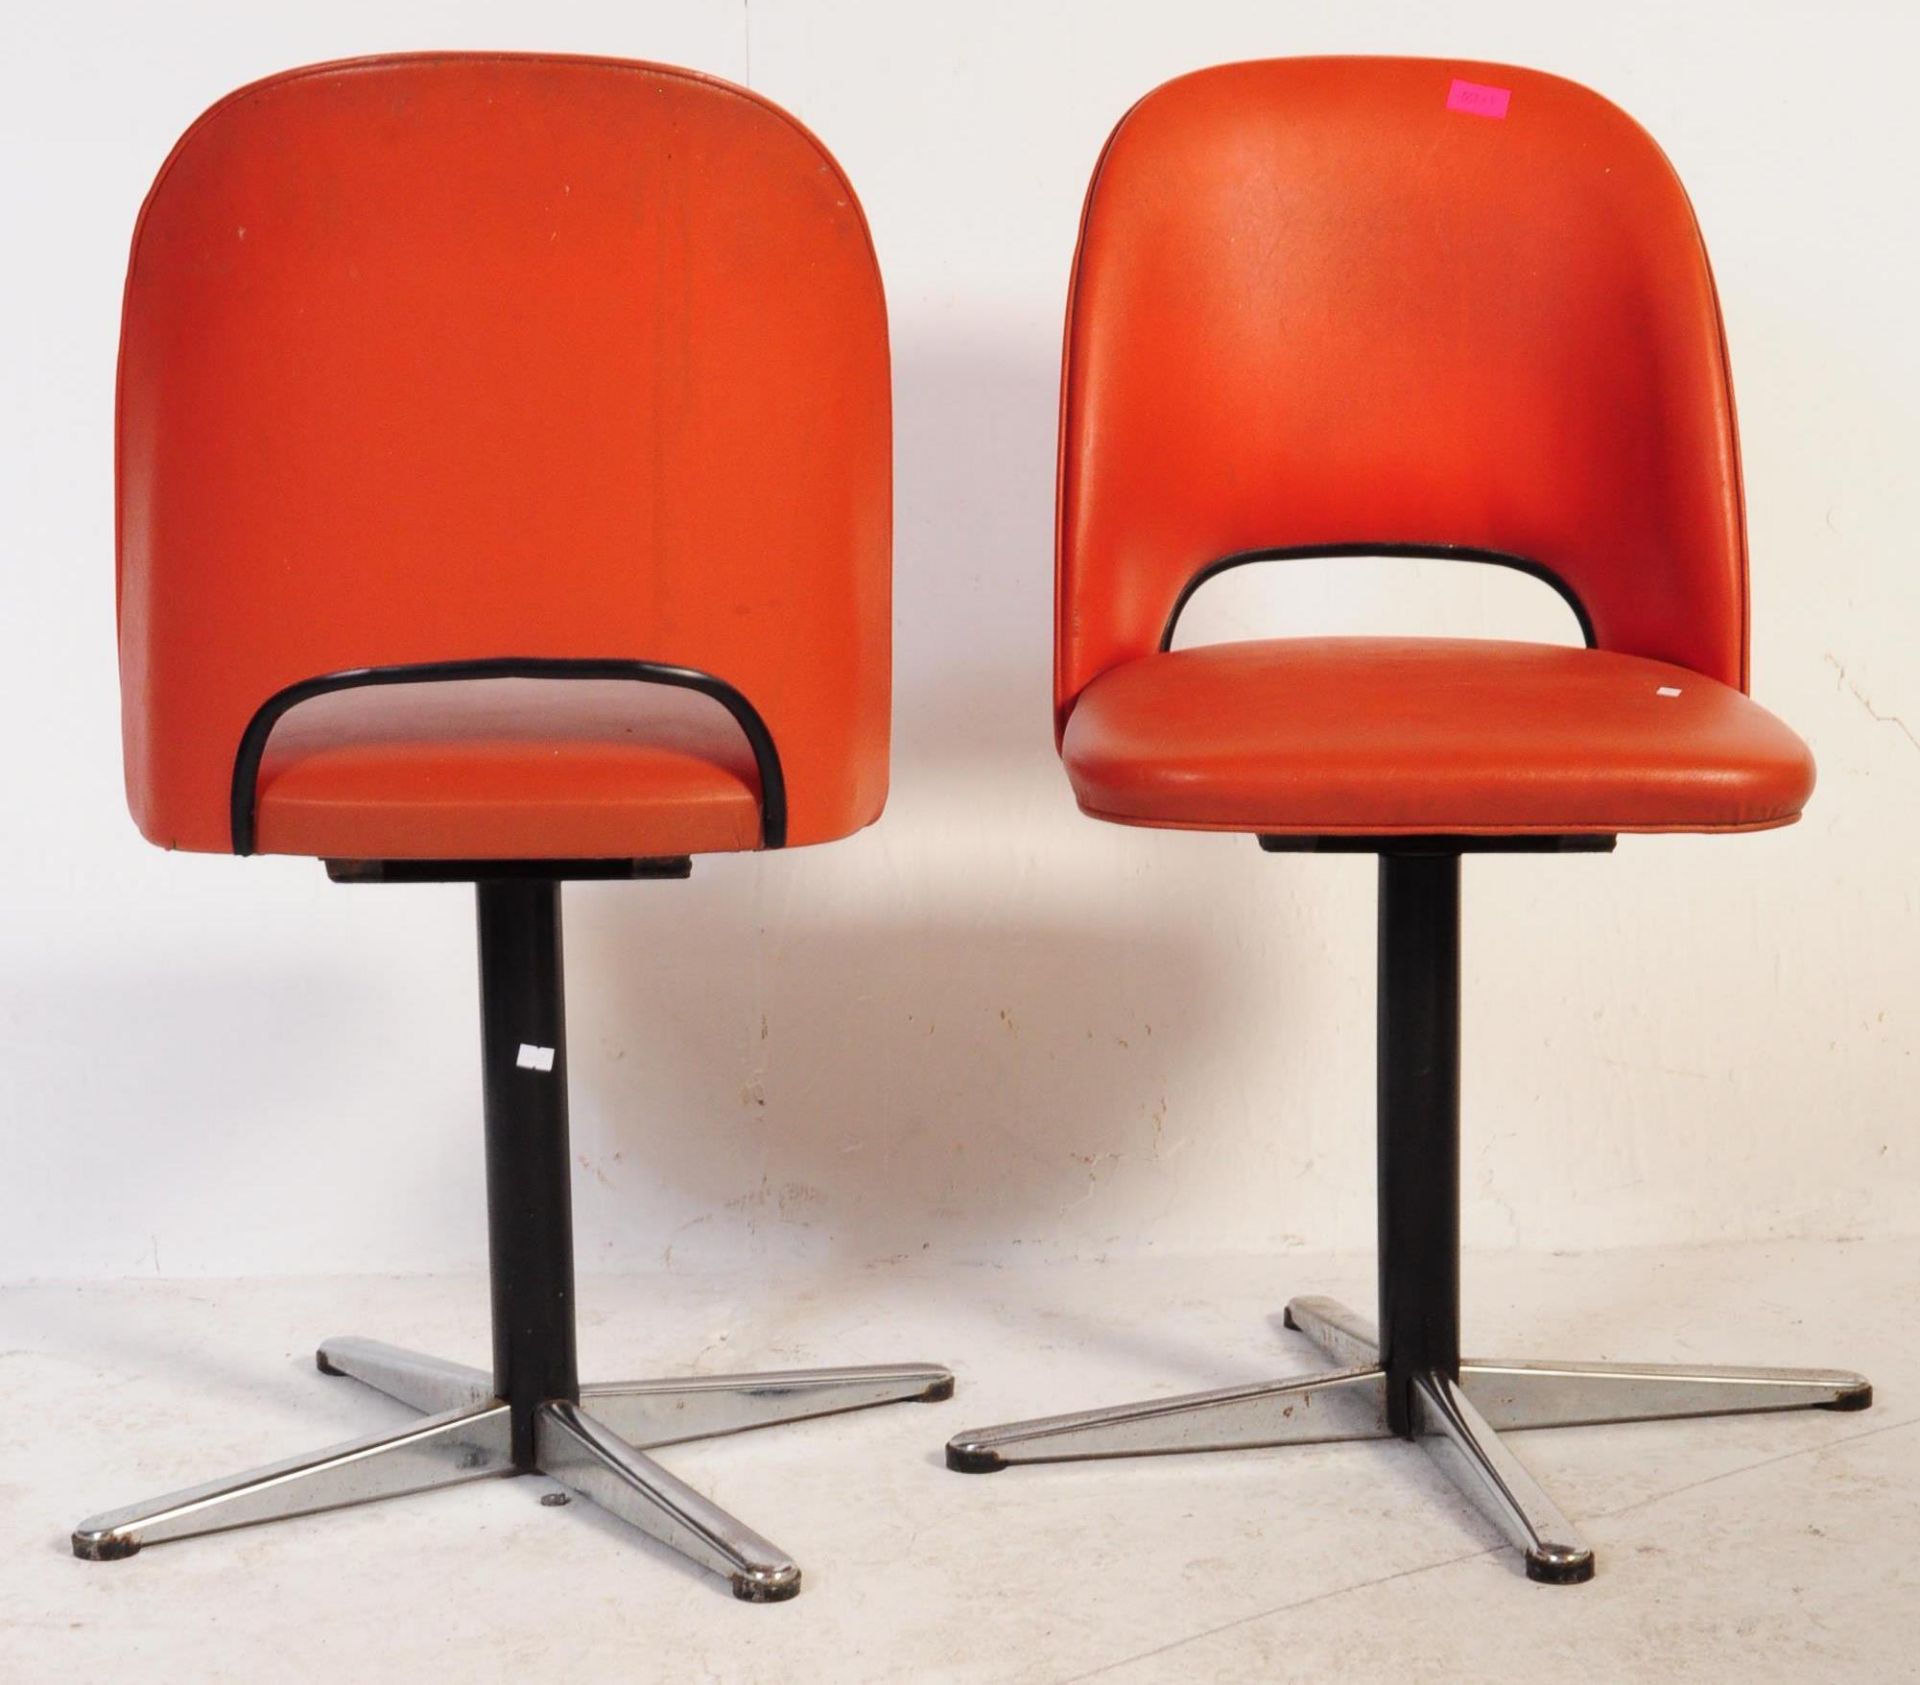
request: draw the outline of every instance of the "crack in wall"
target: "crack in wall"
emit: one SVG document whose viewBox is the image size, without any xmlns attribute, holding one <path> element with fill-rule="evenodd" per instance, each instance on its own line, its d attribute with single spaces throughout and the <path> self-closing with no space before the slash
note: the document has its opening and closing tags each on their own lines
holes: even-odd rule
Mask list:
<svg viewBox="0 0 1920 1685">
<path fill-rule="evenodd" d="M 1826 652 L 1825 658 L 1836 670 L 1838 681 L 1854 698 L 1874 722 L 1894 724 L 1916 750 L 1920 750 L 1920 739 L 1899 713 L 1881 713 L 1860 687 L 1849 679 L 1845 665 L 1830 652 Z"/>
</svg>

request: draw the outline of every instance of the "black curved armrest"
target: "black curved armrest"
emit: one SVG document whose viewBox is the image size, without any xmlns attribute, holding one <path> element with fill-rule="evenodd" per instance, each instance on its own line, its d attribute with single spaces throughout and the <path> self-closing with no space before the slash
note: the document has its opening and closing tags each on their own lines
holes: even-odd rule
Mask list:
<svg viewBox="0 0 1920 1685">
<path fill-rule="evenodd" d="M 1379 557 L 1451 560 L 1495 565 L 1522 572 L 1550 586 L 1564 600 L 1576 618 L 1586 647 L 1596 647 L 1595 628 L 1584 604 L 1572 587 L 1549 566 L 1523 556 L 1469 546 L 1375 541 L 1267 548 L 1239 552 L 1215 559 L 1198 569 L 1181 589 L 1165 623 L 1159 646 L 1162 653 L 1171 651 L 1179 619 L 1196 591 L 1215 576 L 1246 564 L 1269 561 Z"/>
<path fill-rule="evenodd" d="M 244 856 L 254 853 L 257 783 L 261 761 L 273 728 L 282 716 L 301 703 L 332 692 L 365 687 L 498 678 L 571 679 L 618 679 L 690 689 L 718 701 L 741 727 L 755 760 L 759 776 L 762 846 L 771 850 L 786 845 L 787 807 L 783 771 L 776 746 L 761 715 L 739 690 L 718 677 L 695 669 L 642 660 L 504 657 L 352 669 L 300 681 L 275 693 L 256 710 L 243 733 L 234 762 L 230 801 L 233 853 Z"/>
</svg>

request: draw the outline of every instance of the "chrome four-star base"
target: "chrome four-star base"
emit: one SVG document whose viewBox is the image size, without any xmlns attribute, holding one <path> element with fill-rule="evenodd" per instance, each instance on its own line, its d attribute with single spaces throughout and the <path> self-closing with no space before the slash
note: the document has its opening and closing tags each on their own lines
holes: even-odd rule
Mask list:
<svg viewBox="0 0 1920 1685">
<path fill-rule="evenodd" d="M 1857 1410 L 1871 1405 L 1871 1387 L 1862 1375 L 1836 1370 L 1460 1360 L 1457 1378 L 1435 1370 L 1413 1376 L 1413 1425 L 1416 1441 L 1524 1554 L 1530 1579 L 1573 1584 L 1593 1577 L 1594 1556 L 1561 1511 L 1502 1442 L 1500 1431 L 1806 1408 Z M 1390 1437 L 1387 1378 L 1373 1325 L 1330 1298 L 1302 1297 L 1287 1305 L 1285 1324 L 1304 1333 L 1342 1368 L 1331 1372 L 1026 1421 L 956 1435 L 947 1445 L 948 1466 L 962 1472 L 992 1472 L 1015 1464 L 1219 1450 Z"/>
<path fill-rule="evenodd" d="M 1341 1366 L 1329 1373 L 1027 1421 L 958 1435 L 947 1445 L 949 1467 L 974 1474 L 1017 1464 L 1396 1436 L 1420 1444 L 1524 1553 L 1529 1577 L 1558 1584 L 1592 1578 L 1593 1553 L 1498 1436 L 1504 1430 L 1810 1407 L 1865 1409 L 1872 1391 L 1862 1376 L 1840 1371 L 1646 1365 L 1485 1362 L 1461 1357 L 1459 1341 L 1460 984 L 1460 865 L 1463 852 L 1612 848 L 1612 837 L 1433 837 L 1260 839 L 1269 852 L 1326 848 L 1379 854 L 1377 1001 L 1378 1328 L 1327 1298 L 1296 1298 L 1284 1317 Z"/>
<path fill-rule="evenodd" d="M 661 1446 L 887 1403 L 950 1398 L 954 1379 L 946 1368 L 926 1364 L 854 1367 L 583 1385 L 578 1397 L 537 1406 L 533 1471 L 515 1467 L 511 1407 L 494 1396 L 493 1380 L 486 1372 L 358 1337 L 328 1340 L 315 1355 L 322 1373 L 351 1376 L 425 1413 L 425 1420 L 90 1518 L 73 1533 L 74 1554 L 93 1560 L 123 1559 L 144 1546 L 494 1476 L 539 1471 L 728 1580 L 737 1598 L 757 1602 L 781 1601 L 799 1591 L 801 1571 L 787 1554 L 697 1493 L 645 1453 Z"/>
</svg>

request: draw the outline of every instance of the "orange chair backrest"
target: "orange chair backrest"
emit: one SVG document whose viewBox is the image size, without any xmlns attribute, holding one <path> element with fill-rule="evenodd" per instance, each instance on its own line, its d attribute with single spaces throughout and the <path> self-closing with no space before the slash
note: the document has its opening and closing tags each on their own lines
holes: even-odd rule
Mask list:
<svg viewBox="0 0 1920 1685">
<path fill-rule="evenodd" d="M 459 53 L 382 58 L 302 69 L 240 90 L 198 119 L 159 173 L 134 235 L 125 299 L 118 404 L 119 623 L 127 778 L 134 818 L 156 843 L 217 852 L 230 846 L 229 781 L 248 720 L 282 687 L 345 669 L 504 658 L 636 660 L 700 669 L 735 687 L 764 718 L 784 766 L 791 842 L 825 841 L 872 821 L 885 801 L 890 707 L 890 393 L 884 298 L 862 211 L 834 161 L 796 121 L 754 94 L 684 70 L 607 60 Z"/>
<path fill-rule="evenodd" d="M 1086 201 L 1066 329 L 1058 506 L 1056 704 L 1062 722 L 1082 688 L 1107 667 L 1157 650 L 1183 588 L 1209 564 L 1251 551 L 1452 546 L 1524 559 L 1552 572 L 1583 604 L 1598 646 L 1673 662 L 1746 687 L 1746 556 L 1734 417 L 1717 299 L 1694 216 L 1670 164 L 1642 128 L 1593 92 L 1553 76 L 1488 64 L 1335 57 L 1238 64 L 1187 75 L 1146 96 L 1109 138 Z"/>
</svg>

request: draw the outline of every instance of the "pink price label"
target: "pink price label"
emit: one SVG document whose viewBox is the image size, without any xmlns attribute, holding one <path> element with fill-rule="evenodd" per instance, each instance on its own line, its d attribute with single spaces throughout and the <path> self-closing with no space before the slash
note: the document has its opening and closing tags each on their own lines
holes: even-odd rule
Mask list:
<svg viewBox="0 0 1920 1685">
<path fill-rule="evenodd" d="M 1511 95 L 1510 90 L 1502 87 L 1480 84 L 1457 78 L 1452 81 L 1446 101 L 1446 109 L 1492 119 L 1504 119 L 1508 111 Z"/>
</svg>

